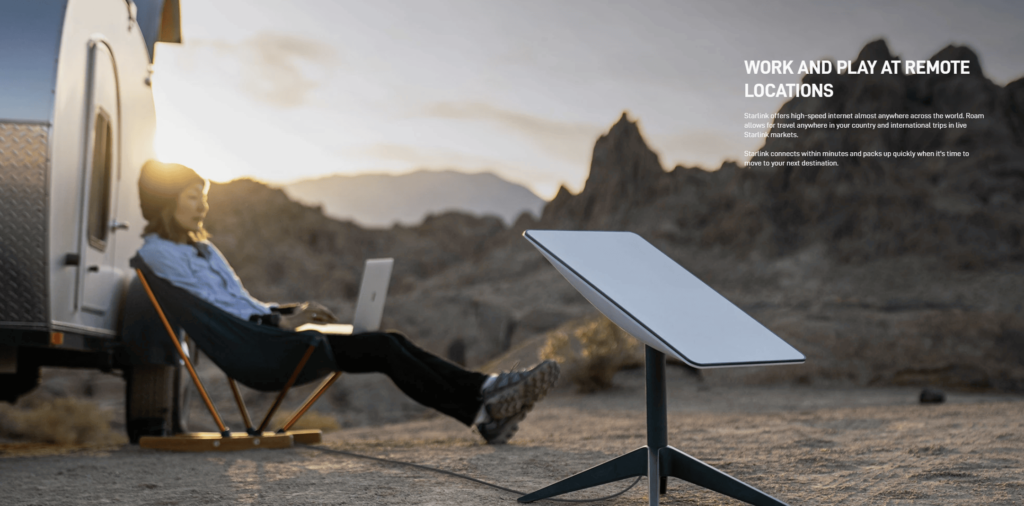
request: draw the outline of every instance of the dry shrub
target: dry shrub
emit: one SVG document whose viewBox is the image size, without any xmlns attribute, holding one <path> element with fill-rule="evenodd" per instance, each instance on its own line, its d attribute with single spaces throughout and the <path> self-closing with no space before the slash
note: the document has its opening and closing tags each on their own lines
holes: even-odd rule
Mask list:
<svg viewBox="0 0 1024 506">
<path fill-rule="evenodd" d="M 101 409 L 95 402 L 68 397 L 38 402 L 26 408 L 6 408 L 3 413 L 2 431 L 11 436 L 38 442 L 85 445 L 110 445 L 123 444 L 127 442 L 125 435 L 111 429 L 110 424 L 113 414 L 110 410 Z"/>
<path fill-rule="evenodd" d="M 325 431 L 340 430 L 341 426 L 335 417 L 318 411 L 310 410 L 305 413 L 291 428 L 296 430 L 319 429 Z M 271 420 L 270 427 L 282 427 L 288 420 L 293 413 L 288 413 L 278 412 Z"/>
<path fill-rule="evenodd" d="M 643 365 L 643 345 L 605 317 L 601 316 L 579 322 L 572 322 L 549 333 L 547 341 L 540 352 L 540 359 L 552 359 L 561 363 L 563 376 L 570 380 L 580 391 L 585 393 L 608 389 L 612 386 L 612 379 L 619 370 L 636 367 Z"/>
</svg>

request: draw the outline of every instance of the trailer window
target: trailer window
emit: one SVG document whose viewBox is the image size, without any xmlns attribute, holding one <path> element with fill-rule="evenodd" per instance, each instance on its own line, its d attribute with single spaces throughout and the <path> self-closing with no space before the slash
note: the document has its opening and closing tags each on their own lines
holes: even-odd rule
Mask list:
<svg viewBox="0 0 1024 506">
<path fill-rule="evenodd" d="M 88 218 L 88 227 L 89 245 L 101 251 L 105 251 L 109 229 L 110 189 L 112 166 L 112 131 L 108 116 L 102 111 L 97 114 L 95 124 L 93 154 L 91 167 Z"/>
</svg>

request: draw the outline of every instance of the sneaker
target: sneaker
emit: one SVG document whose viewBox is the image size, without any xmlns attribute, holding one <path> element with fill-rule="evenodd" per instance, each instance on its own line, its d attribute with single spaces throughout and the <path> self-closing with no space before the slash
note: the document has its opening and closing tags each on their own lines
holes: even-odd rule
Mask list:
<svg viewBox="0 0 1024 506">
<path fill-rule="evenodd" d="M 481 436 L 486 440 L 487 444 L 505 444 L 517 432 L 519 424 L 526 416 L 528 409 L 523 409 L 512 416 L 483 423 L 477 424 L 476 427 Z"/>
<path fill-rule="evenodd" d="M 501 373 L 481 391 L 484 404 L 492 420 L 499 423 L 506 419 L 530 410 L 536 402 L 543 398 L 554 385 L 558 378 L 560 371 L 557 361 L 547 360 L 526 371 L 514 371 Z"/>
</svg>

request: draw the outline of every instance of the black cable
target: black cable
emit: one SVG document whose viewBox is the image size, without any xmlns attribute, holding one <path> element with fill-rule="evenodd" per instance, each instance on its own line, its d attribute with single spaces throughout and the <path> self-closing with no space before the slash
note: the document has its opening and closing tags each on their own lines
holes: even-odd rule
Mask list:
<svg viewBox="0 0 1024 506">
<path fill-rule="evenodd" d="M 493 488 L 522 496 L 527 493 L 494 484 L 454 472 L 428 466 L 407 462 L 376 457 L 370 456 L 324 447 L 301 444 L 296 445 L 310 449 L 387 463 L 398 464 L 448 475 L 464 479 Z M 634 487 L 640 480 L 643 476 L 638 476 L 634 482 L 623 490 L 614 494 L 603 497 L 591 499 L 557 499 L 553 498 L 543 499 L 549 501 L 571 503 L 585 503 L 609 500 L 619 496 L 625 493 Z"/>
</svg>

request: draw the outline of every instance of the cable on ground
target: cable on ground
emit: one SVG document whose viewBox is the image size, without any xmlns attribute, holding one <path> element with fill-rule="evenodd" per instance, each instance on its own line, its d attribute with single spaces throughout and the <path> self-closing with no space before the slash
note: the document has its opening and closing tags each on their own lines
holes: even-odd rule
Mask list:
<svg viewBox="0 0 1024 506">
<path fill-rule="evenodd" d="M 296 444 L 309 449 L 386 463 L 395 464 L 431 471 L 471 481 L 489 487 L 522 496 L 528 493 L 508 488 L 465 475 L 450 471 L 419 464 L 370 456 L 341 450 L 303 444 Z M 612 495 L 591 499 L 559 499 L 555 498 L 541 499 L 548 501 L 570 503 L 585 503 L 609 500 L 624 494 L 635 486 L 643 476 L 639 476 L 633 483 L 623 490 Z"/>
</svg>

